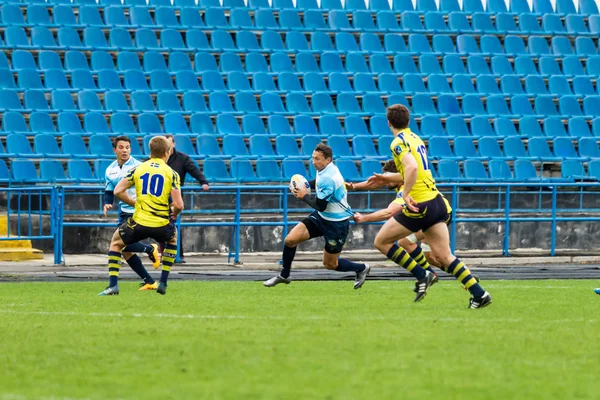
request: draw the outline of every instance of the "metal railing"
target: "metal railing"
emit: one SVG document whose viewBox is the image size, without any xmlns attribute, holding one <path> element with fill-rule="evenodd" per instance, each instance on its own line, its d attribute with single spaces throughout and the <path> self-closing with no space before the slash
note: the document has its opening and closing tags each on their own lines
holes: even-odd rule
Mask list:
<svg viewBox="0 0 600 400">
<path fill-rule="evenodd" d="M 549 254 L 556 255 L 557 224 L 561 222 L 583 222 L 600 221 L 600 217 L 592 215 L 599 210 L 585 206 L 584 196 L 600 196 L 600 184 L 596 183 L 484 183 L 442 183 L 437 185 L 451 201 L 453 216 L 450 226 L 451 248 L 455 250 L 458 225 L 462 223 L 497 223 L 503 227 L 502 256 L 510 256 L 511 223 L 534 222 L 551 223 Z M 297 222 L 288 220 L 291 214 L 312 212 L 303 203 L 295 202 L 290 206 L 288 185 L 238 185 L 234 186 L 212 186 L 210 192 L 203 192 L 200 186 L 185 186 L 186 209 L 176 223 L 179 233 L 183 228 L 204 227 L 231 227 L 228 261 L 240 262 L 241 230 L 245 227 L 282 227 L 284 236 Z M 66 227 L 103 227 L 116 229 L 116 220 L 106 221 L 98 220 L 102 213 L 102 196 L 105 189 L 101 186 L 56 186 L 52 187 L 22 187 L 0 188 L 0 195 L 4 194 L 7 203 L 8 233 L 2 240 L 45 239 L 54 239 L 54 260 L 56 264 L 63 263 L 63 234 Z M 461 198 L 467 194 L 495 196 L 496 200 L 485 208 L 461 207 Z M 363 192 L 366 196 L 366 206 L 355 210 L 363 212 L 374 211 L 373 203 L 377 196 L 386 196 L 386 203 L 392 196 L 388 191 Z M 73 206 L 75 196 L 82 198 L 96 195 L 98 207 L 93 209 L 82 202 L 79 208 Z M 531 207 L 514 207 L 514 196 L 532 195 Z M 571 202 L 572 207 L 558 207 L 558 195 L 580 196 Z M 211 203 L 201 200 L 210 195 L 221 196 L 217 206 L 209 209 L 203 206 Z M 49 219 L 49 227 L 44 231 L 44 219 Z M 208 220 L 207 216 L 218 216 L 220 220 Z M 228 205 L 221 201 L 231 195 Z M 549 207 L 545 205 L 543 199 L 549 197 Z M 268 196 L 267 200 L 255 200 L 261 196 Z M 11 228 L 11 222 L 17 226 L 16 230 Z M 200 217 L 200 221 L 186 216 Z M 260 206 L 249 207 L 254 202 Z M 355 193 L 351 192 L 350 204 Z M 114 210 L 110 217 L 117 216 Z M 81 220 L 91 216 L 92 220 Z M 253 216 L 258 220 L 248 220 Z M 65 208 L 67 201 L 71 206 Z M 576 213 L 585 214 L 579 217 Z M 600 204 L 596 201 L 590 203 Z"/>
</svg>

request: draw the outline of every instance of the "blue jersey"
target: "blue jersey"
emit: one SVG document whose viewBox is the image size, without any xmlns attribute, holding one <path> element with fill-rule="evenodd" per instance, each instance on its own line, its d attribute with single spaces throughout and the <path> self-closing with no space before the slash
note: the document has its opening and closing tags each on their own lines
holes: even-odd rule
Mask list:
<svg viewBox="0 0 600 400">
<path fill-rule="evenodd" d="M 354 214 L 347 202 L 347 191 L 344 183 L 344 179 L 336 166 L 331 162 L 327 167 L 317 173 L 316 182 L 316 192 L 317 198 L 325 200 L 328 202 L 327 208 L 318 214 L 324 219 L 331 221 L 341 221 L 349 219 Z"/>
<path fill-rule="evenodd" d="M 121 167 L 116 160 L 107 167 L 105 175 L 105 191 L 113 191 L 120 181 L 125 178 L 130 170 L 140 164 L 142 163 L 133 157 L 131 157 Z M 119 211 L 122 212 L 132 214 L 134 213 L 134 208 L 122 202 L 119 202 Z M 134 199 L 136 198 L 136 191 L 135 187 L 132 187 L 127 190 L 127 194 Z"/>
</svg>

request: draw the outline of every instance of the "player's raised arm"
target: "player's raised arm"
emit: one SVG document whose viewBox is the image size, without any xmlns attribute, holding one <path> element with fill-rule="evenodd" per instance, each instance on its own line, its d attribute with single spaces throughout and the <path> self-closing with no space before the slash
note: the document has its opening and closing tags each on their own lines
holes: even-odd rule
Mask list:
<svg viewBox="0 0 600 400">
<path fill-rule="evenodd" d="M 129 174 L 133 175 L 133 171 L 136 169 L 132 169 L 126 178 L 124 178 L 119 182 L 114 190 L 114 195 L 121 201 L 133 207 L 135 206 L 136 201 L 127 194 L 127 189 L 131 188 L 134 184 L 133 180 L 129 178 Z"/>
<path fill-rule="evenodd" d="M 370 214 L 354 213 L 354 219 L 356 223 L 378 222 L 387 220 L 402 209 L 402 205 L 394 201 L 389 204 L 388 208 L 380 210 Z"/>
</svg>

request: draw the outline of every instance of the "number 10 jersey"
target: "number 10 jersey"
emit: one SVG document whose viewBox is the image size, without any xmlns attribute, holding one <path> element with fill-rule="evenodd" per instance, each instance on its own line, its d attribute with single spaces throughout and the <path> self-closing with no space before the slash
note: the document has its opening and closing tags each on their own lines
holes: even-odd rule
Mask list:
<svg viewBox="0 0 600 400">
<path fill-rule="evenodd" d="M 165 163 L 162 159 L 152 158 L 131 169 L 127 175 L 127 179 L 135 184 L 136 192 L 136 201 L 133 219 L 136 223 L 148 227 L 161 227 L 170 223 L 170 206 L 169 201 L 172 190 L 179 190 L 180 186 L 180 179 L 178 174 Z"/>
</svg>

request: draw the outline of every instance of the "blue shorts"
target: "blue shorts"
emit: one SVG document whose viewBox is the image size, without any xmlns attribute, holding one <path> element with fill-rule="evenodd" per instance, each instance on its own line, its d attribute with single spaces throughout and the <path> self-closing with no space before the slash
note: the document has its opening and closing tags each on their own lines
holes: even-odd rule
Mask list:
<svg viewBox="0 0 600 400">
<path fill-rule="evenodd" d="M 323 219 L 316 210 L 301 222 L 307 227 L 311 239 L 317 237 L 323 236 L 325 240 L 325 252 L 332 254 L 336 254 L 341 253 L 349 232 L 349 219 L 341 221 L 331 221 Z"/>
<path fill-rule="evenodd" d="M 123 212 L 121 211 L 119 215 L 118 225 L 120 226 L 121 225 L 125 222 L 126 222 L 128 218 L 133 216 L 133 214 L 131 213 Z"/>
</svg>

